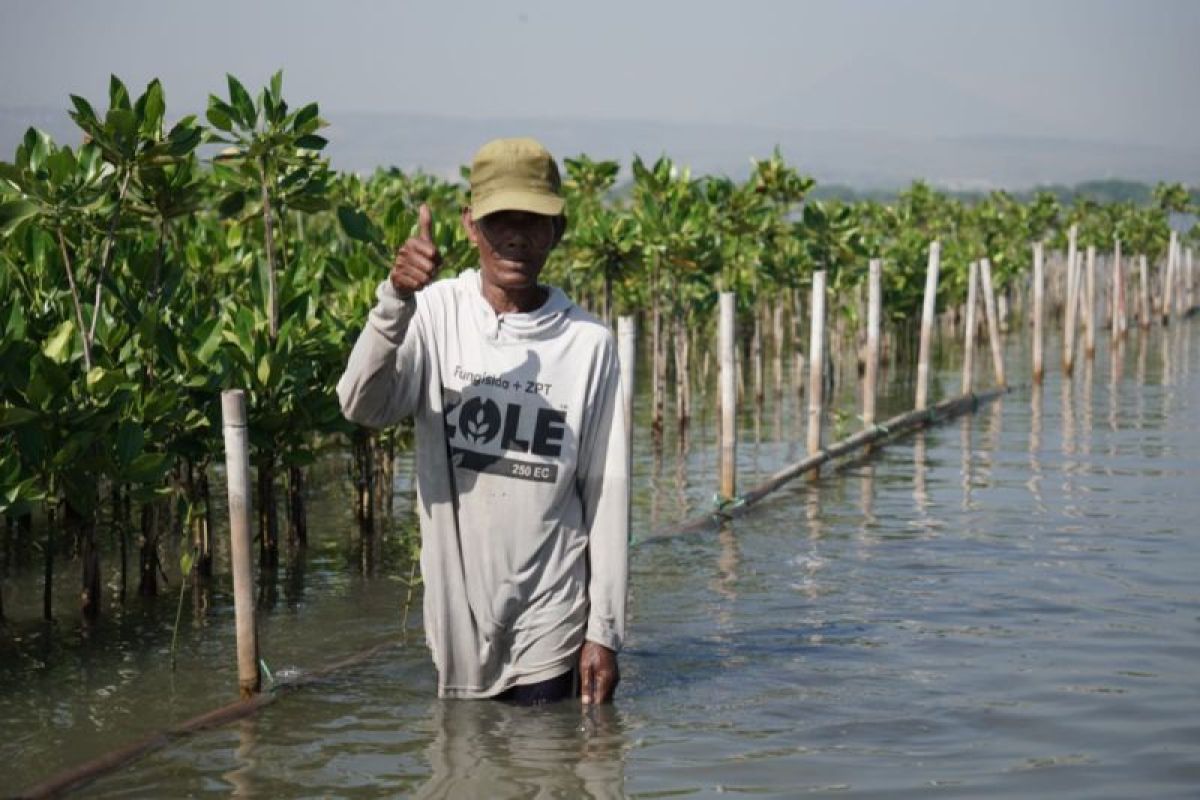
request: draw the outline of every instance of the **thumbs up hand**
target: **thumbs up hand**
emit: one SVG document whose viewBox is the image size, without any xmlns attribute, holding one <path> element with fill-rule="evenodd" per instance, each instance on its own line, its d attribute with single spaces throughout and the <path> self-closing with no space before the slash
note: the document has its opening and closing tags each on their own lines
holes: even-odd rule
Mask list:
<svg viewBox="0 0 1200 800">
<path fill-rule="evenodd" d="M 418 235 L 407 240 L 397 253 L 390 275 L 392 286 L 398 294 L 407 295 L 422 289 L 433 281 L 442 264 L 442 257 L 432 239 L 432 217 L 429 207 L 423 203 L 418 212 Z"/>
</svg>

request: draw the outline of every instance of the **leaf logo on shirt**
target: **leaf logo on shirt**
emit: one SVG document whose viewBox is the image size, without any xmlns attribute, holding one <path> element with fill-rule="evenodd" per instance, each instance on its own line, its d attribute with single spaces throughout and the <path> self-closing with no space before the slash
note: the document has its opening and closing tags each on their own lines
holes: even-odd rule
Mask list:
<svg viewBox="0 0 1200 800">
<path fill-rule="evenodd" d="M 459 414 L 459 431 L 464 440 L 470 443 L 481 444 L 490 441 L 496 437 L 499 432 L 501 424 L 501 413 L 497 404 L 489 399 L 474 397 L 463 404 Z"/>
</svg>

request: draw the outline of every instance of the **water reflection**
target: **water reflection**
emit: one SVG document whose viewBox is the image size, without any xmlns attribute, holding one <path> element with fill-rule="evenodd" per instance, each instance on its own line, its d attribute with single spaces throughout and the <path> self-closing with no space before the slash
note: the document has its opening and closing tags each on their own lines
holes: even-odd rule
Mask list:
<svg viewBox="0 0 1200 800">
<path fill-rule="evenodd" d="M 806 484 L 804 497 L 805 515 L 809 536 L 809 546 L 808 553 L 797 557 L 794 562 L 801 572 L 796 586 L 807 598 L 815 600 L 820 594 L 817 578 L 817 574 L 824 565 L 820 555 L 820 543 L 825 534 L 825 523 L 822 516 L 822 488 L 820 483 L 813 481 Z"/>
<path fill-rule="evenodd" d="M 1124 339 L 1120 337 L 1115 337 L 1112 343 L 1110 353 L 1109 395 L 1108 422 L 1110 431 L 1115 432 L 1119 429 L 1119 399 L 1123 360 Z M 1115 439 L 1109 439 L 1113 443 L 1109 455 L 1115 454 Z"/>
<path fill-rule="evenodd" d="M 1093 423 L 1093 386 L 1094 372 L 1092 359 L 1086 359 L 1083 372 L 1082 405 L 1080 416 L 1080 428 L 1079 432 L 1080 450 L 1082 454 L 1090 454 L 1091 450 Z"/>
<path fill-rule="evenodd" d="M 959 429 L 958 436 L 960 448 L 962 452 L 962 464 L 959 469 L 962 479 L 962 505 L 963 509 L 971 508 L 971 420 L 970 416 L 964 416 L 958 423 Z"/>
<path fill-rule="evenodd" d="M 875 481 L 875 474 L 876 468 L 874 462 L 867 462 L 862 465 L 861 469 L 859 507 L 860 512 L 859 543 L 857 554 L 860 559 L 866 560 L 870 555 L 871 546 L 879 542 L 879 538 L 875 530 L 879 523 L 874 507 L 876 490 Z"/>
<path fill-rule="evenodd" d="M 1043 478 L 1043 472 L 1040 455 L 1043 418 L 1043 388 L 1041 383 L 1035 383 L 1032 388 L 1029 446 L 1029 462 L 1030 466 L 1029 475 L 1026 485 L 1035 501 L 1038 512 L 1045 512 L 1045 507 L 1041 486 Z"/>
<path fill-rule="evenodd" d="M 1061 394 L 1061 409 L 1062 431 L 1061 435 L 1062 447 L 1063 456 L 1072 456 L 1075 452 L 1075 430 L 1074 391 L 1073 378 L 1068 375 L 1063 375 L 1060 386 Z M 1064 472 L 1070 472 L 1070 463 L 1064 463 Z"/>
<path fill-rule="evenodd" d="M 917 524 L 924 530 L 929 530 L 929 520 L 928 516 L 929 498 L 927 486 L 926 434 L 923 430 L 915 434 L 913 464 L 914 469 L 913 480 L 913 498 L 918 517 Z"/>
<path fill-rule="evenodd" d="M 718 533 L 718 541 L 720 549 L 717 561 L 717 573 L 711 588 L 726 599 L 732 601 L 737 599 L 736 583 L 738 578 L 738 571 L 740 563 L 740 555 L 738 542 L 731 523 L 727 520 L 722 523 Z"/>
<path fill-rule="evenodd" d="M 235 766 L 221 775 L 232 788 L 231 795 L 235 797 L 255 797 L 253 783 L 255 774 L 259 768 L 259 760 L 256 753 L 258 746 L 258 731 L 259 723 L 257 717 L 253 715 L 236 723 L 238 744 L 234 751 Z"/>
<path fill-rule="evenodd" d="M 431 710 L 433 739 L 427 749 L 431 775 L 415 796 L 421 798 L 587 797 L 592 798 L 625 797 L 625 738 L 623 721 L 613 705 L 594 707 L 582 713 L 579 703 L 570 701 L 543 707 L 521 708 L 495 702 L 438 701 Z"/>
</svg>

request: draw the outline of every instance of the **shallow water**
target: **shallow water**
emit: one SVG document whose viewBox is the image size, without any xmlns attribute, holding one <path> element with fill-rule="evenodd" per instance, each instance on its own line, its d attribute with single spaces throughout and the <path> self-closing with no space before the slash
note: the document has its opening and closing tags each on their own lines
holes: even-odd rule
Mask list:
<svg viewBox="0 0 1200 800">
<path fill-rule="evenodd" d="M 785 488 L 719 532 L 668 536 L 670 523 L 705 509 L 715 485 L 712 419 L 698 418 L 688 454 L 655 458 L 638 438 L 629 631 L 617 704 L 583 713 L 576 702 L 530 711 L 484 702 L 439 702 L 420 631 L 419 603 L 401 630 L 408 565 L 393 542 L 366 554 L 355 544 L 333 466 L 314 510 L 314 538 L 305 569 L 281 573 L 274 607 L 262 617 L 262 651 L 272 669 L 310 669 L 388 638 L 406 640 L 371 659 L 283 696 L 253 719 L 181 739 L 84 790 L 100 796 L 186 796 L 214 791 L 249 796 L 663 796 L 836 794 L 857 797 L 1194 797 L 1200 782 L 1200 548 L 1200 324 L 1195 321 L 1153 334 L 1143 348 L 1134 330 L 1114 376 L 1107 345 L 1066 384 L 1053 358 L 1044 390 L 1019 389 L 976 415 L 887 446 L 876 458 Z M 221 580 L 201 613 L 187 597 L 177 673 L 167 659 L 175 600 L 131 608 L 90 630 L 62 620 L 52 633 L 18 619 L 37 615 L 37 576 L 16 576 L 6 593 L 6 611 L 18 621 L 0 641 L 0 755 L 6 792 L 226 700 L 234 687 L 231 601 Z M 745 484 L 800 455 L 793 403 L 789 399 L 759 417 L 743 417 L 741 457 Z M 1025 381 L 1023 345 L 1009 344 L 1012 382 Z M 897 385 L 881 410 L 892 414 L 907 406 Z M 943 394 L 957 390 L 957 374 L 939 374 Z"/>
</svg>

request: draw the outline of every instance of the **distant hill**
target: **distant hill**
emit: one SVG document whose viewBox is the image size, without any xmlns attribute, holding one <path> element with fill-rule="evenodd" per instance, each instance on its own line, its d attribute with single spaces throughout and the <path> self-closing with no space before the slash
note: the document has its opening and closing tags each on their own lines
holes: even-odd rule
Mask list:
<svg viewBox="0 0 1200 800">
<path fill-rule="evenodd" d="M 882 131 L 800 130 L 760 126 L 722 126 L 626 120 L 542 119 L 503 119 L 473 120 L 400 113 L 327 112 L 329 154 L 336 169 L 370 173 L 376 166 L 393 166 L 453 178 L 480 143 L 499 136 L 534 135 L 560 157 L 585 153 L 595 158 L 615 158 L 627 167 L 634 153 L 651 160 L 664 153 L 697 173 L 725 174 L 737 178 L 749 173 L 751 157 L 767 157 L 777 145 L 788 161 L 823 184 L 837 184 L 858 191 L 890 190 L 920 178 L 946 189 L 968 192 L 1005 188 L 1019 191 L 1036 186 L 1118 178 L 1151 184 L 1161 180 L 1200 185 L 1200 146 L 1188 149 L 1108 142 L 1003 136 L 941 137 L 902 136 Z M 32 124 L 45 130 L 58 141 L 78 142 L 79 133 L 64 111 L 32 108 L 0 108 L 0 159 L 10 160 L 24 130 Z"/>
</svg>

